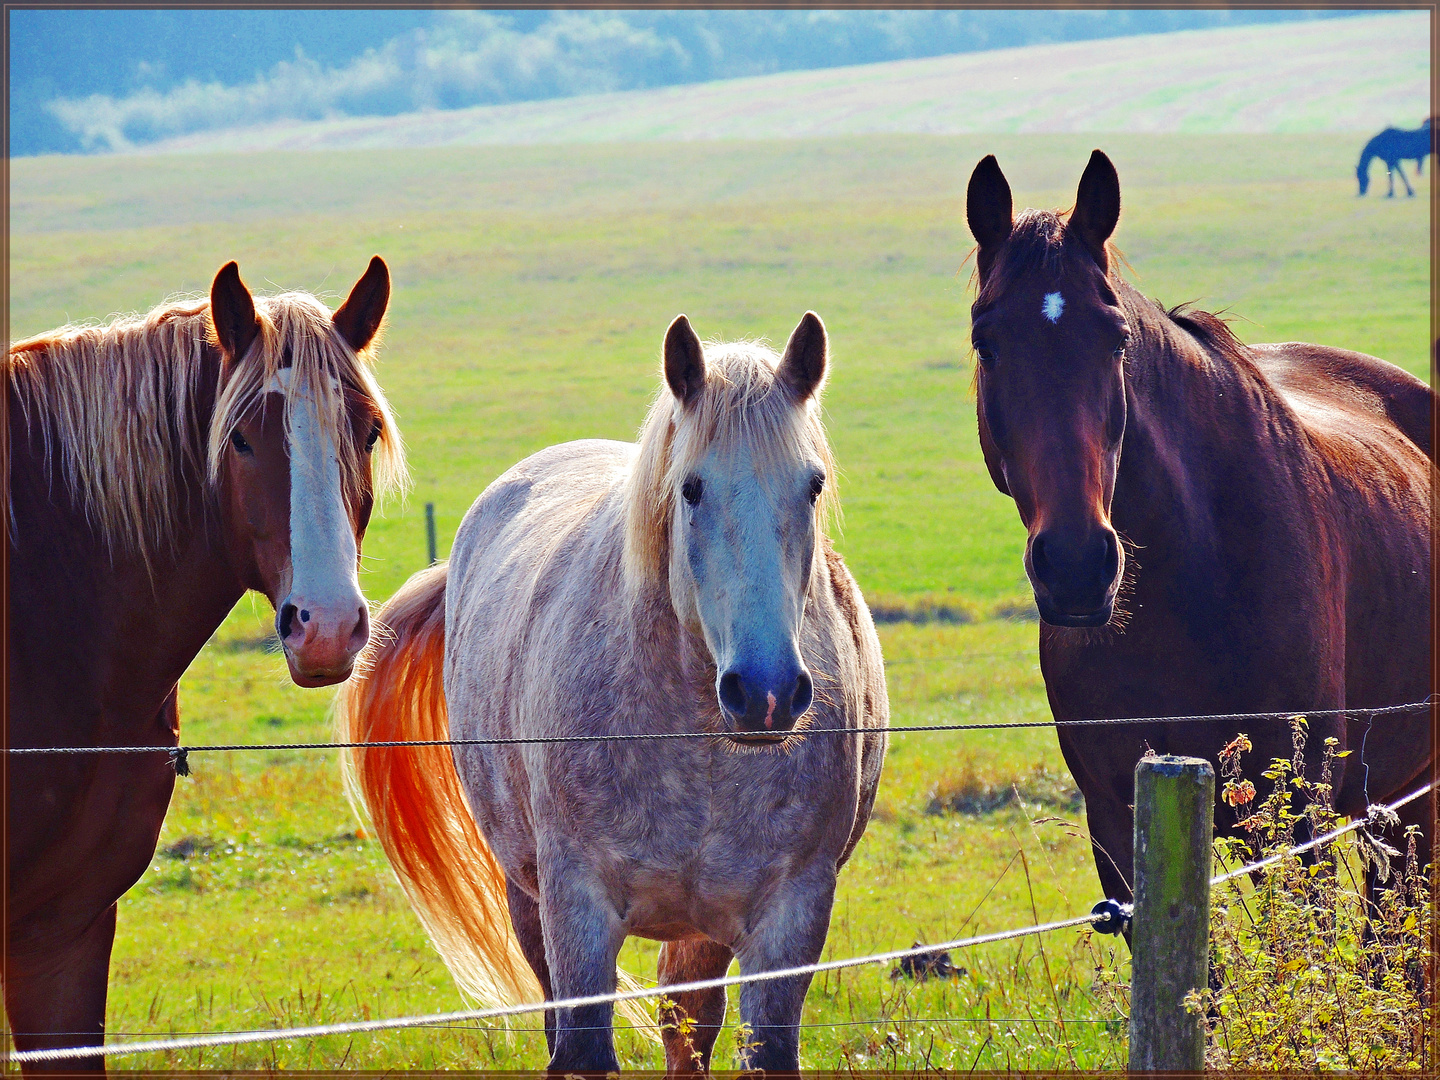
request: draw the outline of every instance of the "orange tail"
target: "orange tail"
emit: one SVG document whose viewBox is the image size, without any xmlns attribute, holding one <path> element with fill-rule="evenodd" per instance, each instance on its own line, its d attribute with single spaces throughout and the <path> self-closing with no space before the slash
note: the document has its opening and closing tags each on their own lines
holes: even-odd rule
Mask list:
<svg viewBox="0 0 1440 1080">
<path fill-rule="evenodd" d="M 347 796 L 369 819 L 410 902 L 460 988 L 488 1006 L 542 1001 L 544 996 L 512 933 L 504 874 L 473 819 L 448 747 L 398 747 L 344 751 L 342 761 Z M 449 734 L 443 679 L 446 564 L 416 573 L 382 609 L 377 618 L 381 628 L 372 640 L 364 666 L 342 687 L 335 705 L 339 741 L 446 740 Z"/>
</svg>

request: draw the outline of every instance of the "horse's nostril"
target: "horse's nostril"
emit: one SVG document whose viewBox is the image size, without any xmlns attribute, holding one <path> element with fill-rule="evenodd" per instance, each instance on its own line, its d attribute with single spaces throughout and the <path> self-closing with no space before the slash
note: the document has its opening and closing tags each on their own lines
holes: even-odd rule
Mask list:
<svg viewBox="0 0 1440 1080">
<path fill-rule="evenodd" d="M 296 607 L 290 603 L 282 606 L 278 621 L 278 632 L 281 640 L 287 639 L 292 631 L 293 621 L 297 611 Z"/>
<path fill-rule="evenodd" d="M 300 616 L 302 623 L 307 623 L 310 619 L 310 612 L 307 610 L 300 610 Z"/>
<path fill-rule="evenodd" d="M 746 713 L 746 699 L 740 676 L 735 672 L 728 672 L 720 680 L 718 691 L 718 697 L 723 708 L 732 715 L 741 716 Z"/>
<path fill-rule="evenodd" d="M 369 635 L 369 621 L 367 608 L 362 606 L 358 609 L 356 625 L 350 637 L 349 645 L 351 652 L 357 652 L 366 645 Z"/>
<path fill-rule="evenodd" d="M 1035 576 L 1042 581 L 1048 581 L 1050 577 L 1050 567 L 1049 560 L 1046 554 L 1046 540 L 1044 534 L 1037 534 L 1031 542 L 1031 564 Z"/>
<path fill-rule="evenodd" d="M 791 707 L 791 715 L 793 719 L 797 719 L 807 711 L 812 703 L 813 697 L 813 685 L 810 677 L 803 672 L 798 676 Z"/>
</svg>

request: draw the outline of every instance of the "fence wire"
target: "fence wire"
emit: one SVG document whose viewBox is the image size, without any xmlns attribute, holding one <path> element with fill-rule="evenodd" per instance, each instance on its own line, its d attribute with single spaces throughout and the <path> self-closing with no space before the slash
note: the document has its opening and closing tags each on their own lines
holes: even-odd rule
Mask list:
<svg viewBox="0 0 1440 1080">
<path fill-rule="evenodd" d="M 5 1060 L 19 1064 L 76 1058 L 113 1057 L 224 1046 L 286 1041 L 404 1029 L 449 1027 L 468 1021 L 499 1019 L 556 1009 L 572 1009 L 803 976 L 973 947 L 1108 920 L 1108 913 L 1092 913 L 1082 916 L 961 939 L 782 969 L 544 1002 L 415 1016 L 280 1029 L 264 1029 L 158 1039 L 108 1045 L 16 1051 L 5 1054 Z M 1350 832 L 1385 820 L 1387 815 L 1434 790 L 1434 780 L 1390 804 L 1371 806 L 1365 817 L 1306 842 L 1211 879 L 1212 886 L 1261 870 L 1289 856 L 1311 850 Z M 880 1019 L 870 1023 L 887 1024 L 892 1020 Z"/>
<path fill-rule="evenodd" d="M 403 747 L 542 745 L 635 741 L 639 740 L 736 739 L 739 733 L 722 730 L 642 733 L 617 732 L 592 735 L 545 736 L 431 740 L 399 740 L 356 742 L 337 741 L 297 743 L 215 744 L 164 746 L 132 746 L 6 747 L 6 752 L 13 755 L 45 755 L 166 753 L 183 761 L 189 754 L 212 752 L 279 751 L 394 748 Z M 1146 717 L 890 726 L 883 728 L 809 728 L 798 726 L 777 739 L 753 740 L 759 745 L 782 745 L 790 740 L 819 735 L 854 735 L 963 731 L 1212 722 L 1244 722 L 1286 720 L 1297 717 L 1345 716 L 1356 721 L 1431 708 L 1434 701 L 1434 696 L 1412 703 L 1360 709 L 1286 710 L 1264 712 Z"/>
<path fill-rule="evenodd" d="M 11 1052 L 6 1059 L 19 1064 L 75 1058 L 104 1057 L 316 1038 L 320 1037 L 457 1024 L 463 1021 L 498 1019 L 546 1011 L 602 1005 L 816 974 L 991 943 L 1093 923 L 1107 916 L 1089 914 L 1079 917 L 929 945 L 781 969 L 550 1001 L 416 1016 L 281 1029 L 222 1032 L 204 1036 L 156 1039 L 116 1045 L 41 1049 Z"/>
</svg>

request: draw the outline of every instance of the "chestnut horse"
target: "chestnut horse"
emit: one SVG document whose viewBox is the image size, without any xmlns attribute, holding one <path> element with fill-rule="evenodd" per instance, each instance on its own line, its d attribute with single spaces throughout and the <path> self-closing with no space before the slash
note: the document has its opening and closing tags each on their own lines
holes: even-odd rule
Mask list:
<svg viewBox="0 0 1440 1080">
<path fill-rule="evenodd" d="M 482 492 L 457 532 L 449 564 L 419 573 L 382 610 L 371 665 L 340 692 L 337 727 L 345 740 L 478 739 L 714 732 L 716 737 L 502 746 L 358 751 L 350 780 L 413 903 L 459 983 L 488 1002 L 604 994 L 616 989 L 616 957 L 627 934 L 659 939 L 661 984 L 723 976 L 734 957 L 746 973 L 818 961 L 826 938 L 837 876 L 867 825 L 885 751 L 888 707 L 879 641 L 856 585 L 822 530 L 835 475 L 817 402 L 827 363 L 826 331 L 811 312 L 797 326 L 782 358 L 756 344 L 701 344 L 683 315 L 671 325 L 664 346 L 665 383 L 636 445 L 590 440 L 551 447 L 516 465 Z M 745 1067 L 793 1073 L 798 1067 L 799 1023 L 808 976 L 746 984 L 739 1007 L 752 1032 Z M 618 1069 L 608 1004 L 546 1012 L 551 1072 L 612 1073 Z M 673 1072 L 706 1071 L 727 1008 L 724 989 L 676 994 L 676 1007 L 695 1024 L 665 1031 L 666 1066 Z M 809 727 L 863 729 L 863 736 L 804 736 Z"/>
<path fill-rule="evenodd" d="M 7 353 L 9 486 L 8 747 L 155 745 L 155 755 L 23 755 L 8 760 L 5 1005 L 17 1050 L 101 1044 L 117 900 L 149 866 L 176 777 L 165 750 L 178 742 L 177 681 L 247 588 L 265 593 L 277 610 L 276 626 L 293 681 L 312 688 L 345 680 L 369 635 L 368 611 L 357 580 L 359 550 L 376 494 L 404 480 L 403 452 L 387 404 L 365 360 L 382 322 L 390 294 L 388 269 L 377 256 L 335 315 L 307 293 L 252 298 L 231 261 L 215 277 L 209 300 L 172 304 L 101 326 L 64 328 L 12 345 Z M 103 1058 L 46 1062 L 46 1071 L 102 1070 Z"/>
<path fill-rule="evenodd" d="M 1011 191 L 993 155 L 981 160 L 969 182 L 967 215 L 977 251 L 978 295 L 971 310 L 980 444 L 994 484 L 1013 498 L 1028 533 L 1024 561 L 1041 618 L 1038 656 L 1056 720 L 1350 709 L 1416 703 L 1430 695 L 1432 393 L 1424 383 L 1388 363 L 1359 353 L 1301 343 L 1245 346 L 1212 313 L 1159 307 L 1121 280 L 1108 242 L 1120 215 L 1120 185 L 1113 164 L 1097 150 L 1089 160 L 1071 214 L 1029 210 L 1013 218 Z M 1059 745 L 1084 797 L 1100 878 L 1108 896 L 1127 901 L 1131 894 L 1133 770 L 1145 748 L 1215 760 L 1240 726 L 1253 738 L 1254 762 L 1292 756 L 1289 725 L 1280 720 L 1059 728 Z M 1329 735 L 1350 751 L 1335 791 L 1338 809 L 1351 816 L 1420 785 L 1431 770 L 1430 715 L 1424 710 L 1373 718 L 1313 717 L 1308 752 L 1316 759 Z M 1412 802 L 1402 818 L 1431 832 L 1432 800 Z M 1233 828 L 1234 815 L 1217 802 L 1217 826 Z"/>
</svg>

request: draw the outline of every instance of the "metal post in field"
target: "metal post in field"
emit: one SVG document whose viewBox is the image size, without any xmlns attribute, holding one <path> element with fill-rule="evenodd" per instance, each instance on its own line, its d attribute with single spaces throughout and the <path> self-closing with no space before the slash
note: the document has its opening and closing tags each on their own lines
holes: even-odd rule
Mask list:
<svg viewBox="0 0 1440 1080">
<path fill-rule="evenodd" d="M 1204 1065 L 1204 1017 L 1187 1011 L 1182 1003 L 1190 990 L 1204 991 L 1208 983 L 1209 905 L 1215 778 L 1211 765 L 1204 759 L 1173 756 L 1142 757 L 1135 772 L 1134 862 L 1135 896 L 1133 919 L 1129 1065 L 1131 1071 L 1201 1072 Z"/>
<path fill-rule="evenodd" d="M 434 510 L 434 502 L 426 502 L 425 507 L 427 548 L 428 554 L 428 565 L 435 565 L 437 561 L 437 546 Z"/>
</svg>

